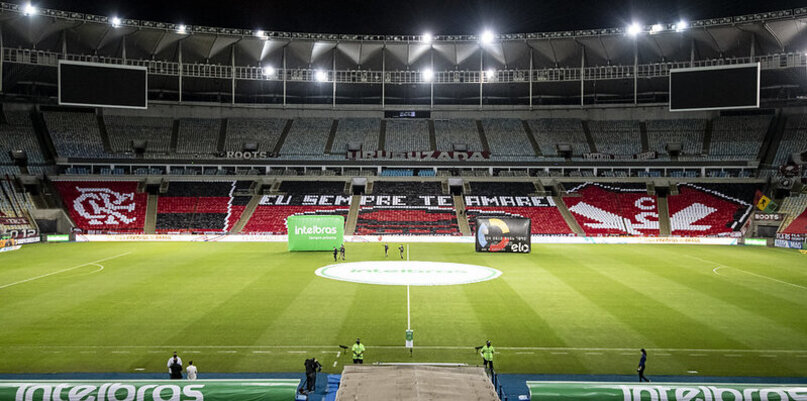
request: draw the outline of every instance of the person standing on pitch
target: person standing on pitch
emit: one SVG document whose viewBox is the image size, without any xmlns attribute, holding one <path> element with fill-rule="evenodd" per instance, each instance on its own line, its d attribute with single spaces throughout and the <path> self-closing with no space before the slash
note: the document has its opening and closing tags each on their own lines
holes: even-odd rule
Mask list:
<svg viewBox="0 0 807 401">
<path fill-rule="evenodd" d="M 384 246 L 385 258 L 388 257 L 388 253 L 389 247 L 388 243 L 385 243 Z"/>
<path fill-rule="evenodd" d="M 646 365 L 647 354 L 645 349 L 642 348 L 641 351 L 642 356 L 641 356 L 637 370 L 640 382 L 644 381 L 649 382 L 651 381 L 649 379 L 645 377 L 644 373 Z"/>
<path fill-rule="evenodd" d="M 400 258 L 403 259 L 404 259 L 404 248 L 402 244 L 399 245 Z"/>
<path fill-rule="evenodd" d="M 343 243 L 340 248 L 340 252 L 342 260 L 344 261 L 345 259 L 345 248 Z"/>
<path fill-rule="evenodd" d="M 334 261 L 336 262 L 338 260 L 337 258 L 338 254 L 338 250 L 335 246 L 333 252 Z"/>
<path fill-rule="evenodd" d="M 492 374 L 494 370 L 493 365 L 493 361 L 495 350 L 492 346 L 490 340 L 488 340 L 485 346 L 482 347 L 480 352 L 483 359 L 483 363 L 486 370 L 488 366 Z"/>
<path fill-rule="evenodd" d="M 176 351 L 174 351 L 173 356 L 168 360 L 167 365 L 170 377 L 170 379 L 182 379 L 182 360 L 178 356 Z"/>
<path fill-rule="evenodd" d="M 357 338 L 356 343 L 352 346 L 353 362 L 355 364 L 363 364 L 364 353 L 365 351 L 365 346 L 361 343 L 359 338 Z"/>
<path fill-rule="evenodd" d="M 189 361 L 189 363 L 186 369 L 186 372 L 187 380 L 197 380 L 197 368 L 194 364 L 193 366 L 193 361 Z"/>
</svg>

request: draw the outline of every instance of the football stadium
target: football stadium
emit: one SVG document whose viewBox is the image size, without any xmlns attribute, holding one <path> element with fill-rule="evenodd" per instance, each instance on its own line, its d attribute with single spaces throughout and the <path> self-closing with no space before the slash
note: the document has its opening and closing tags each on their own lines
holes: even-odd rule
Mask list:
<svg viewBox="0 0 807 401">
<path fill-rule="evenodd" d="M 807 9 L 743 1 L 741 12 L 657 21 L 624 16 L 623 24 L 571 19 L 571 31 L 527 24 L 522 33 L 492 26 L 460 32 L 372 33 L 376 23 L 365 19 L 369 33 L 357 34 L 340 24 L 299 25 L 298 29 L 264 30 L 229 20 L 207 25 L 143 17 L 58 7 L 46 2 L 0 4 L 0 400 L 266 400 L 481 400 L 807 400 Z"/>
</svg>

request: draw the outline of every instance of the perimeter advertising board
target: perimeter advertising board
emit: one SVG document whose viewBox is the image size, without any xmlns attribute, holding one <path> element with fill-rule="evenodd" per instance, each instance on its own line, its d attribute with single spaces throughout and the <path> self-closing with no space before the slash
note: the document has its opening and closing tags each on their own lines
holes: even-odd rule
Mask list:
<svg viewBox="0 0 807 401">
<path fill-rule="evenodd" d="M 654 384 L 616 383 L 582 382 L 548 382 L 526 381 L 532 400 L 570 400 L 578 401 L 582 400 L 599 401 L 656 401 L 660 400 L 675 401 L 716 400 L 751 401 L 761 401 L 774 400 L 789 401 L 804 400 L 807 396 L 807 386 L 803 385 L 717 383 L 713 384 L 697 383 L 672 383 Z"/>
<path fill-rule="evenodd" d="M 522 218 L 477 218 L 476 221 L 477 232 L 475 233 L 476 251 L 481 252 L 529 253 L 531 248 L 531 223 L 530 219 Z"/>
<path fill-rule="evenodd" d="M 154 401 L 173 400 L 180 401 L 191 400 L 222 401 L 235 399 L 253 401 L 285 401 L 294 399 L 299 380 L 295 379 L 259 379 L 257 380 L 204 380 L 188 382 L 170 381 L 6 381 L 0 381 L 0 400 L 52 401 L 61 400 L 113 400 Z"/>
<path fill-rule="evenodd" d="M 298 215 L 300 216 L 289 216 L 286 223 L 288 231 L 288 251 L 332 251 L 335 247 L 338 248 L 343 244 L 344 230 L 344 218 L 341 216 L 326 215 L 318 216 Z"/>
</svg>

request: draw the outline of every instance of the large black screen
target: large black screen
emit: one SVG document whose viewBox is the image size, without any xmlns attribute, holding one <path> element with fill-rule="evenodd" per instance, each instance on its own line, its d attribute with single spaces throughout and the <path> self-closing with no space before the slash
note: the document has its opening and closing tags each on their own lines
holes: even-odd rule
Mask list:
<svg viewBox="0 0 807 401">
<path fill-rule="evenodd" d="M 138 108 L 143 109 L 147 107 L 147 69 L 143 67 L 136 67 L 65 61 L 59 63 L 59 104 L 66 105 L 113 107 L 124 108 Z"/>
<path fill-rule="evenodd" d="M 759 64 L 745 64 L 741 65 L 678 69 L 670 70 L 670 111 L 717 109 L 750 108 L 759 108 Z"/>
</svg>

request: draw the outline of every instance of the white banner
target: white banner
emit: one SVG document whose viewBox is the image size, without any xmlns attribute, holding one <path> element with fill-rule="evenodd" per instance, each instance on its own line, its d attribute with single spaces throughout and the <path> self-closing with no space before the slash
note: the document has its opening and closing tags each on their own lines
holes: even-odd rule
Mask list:
<svg viewBox="0 0 807 401">
<path fill-rule="evenodd" d="M 173 235 L 151 234 L 116 234 L 112 235 L 76 234 L 76 242 L 227 242 L 287 242 L 287 235 Z M 589 237 L 567 236 L 549 236 L 531 235 L 532 244 L 681 244 L 704 245 L 738 245 L 738 239 L 725 237 Z M 459 243 L 474 244 L 474 236 L 418 236 L 386 235 L 370 236 L 346 235 L 344 241 L 350 243 L 386 242 L 393 243 Z"/>
</svg>

